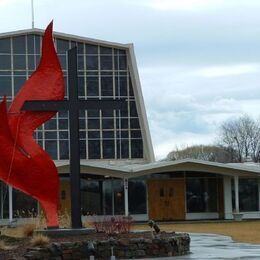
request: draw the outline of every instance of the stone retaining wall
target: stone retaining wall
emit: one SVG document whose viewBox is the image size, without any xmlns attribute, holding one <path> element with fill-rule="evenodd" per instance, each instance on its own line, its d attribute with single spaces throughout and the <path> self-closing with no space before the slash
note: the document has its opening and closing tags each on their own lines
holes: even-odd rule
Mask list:
<svg viewBox="0 0 260 260">
<path fill-rule="evenodd" d="M 89 259 L 89 256 L 93 254 L 98 259 L 109 259 L 112 250 L 117 259 L 134 258 L 142 258 L 149 257 L 149 258 L 161 256 L 175 256 L 188 254 L 190 247 L 190 238 L 188 234 L 177 234 L 167 238 L 162 238 L 146 239 L 142 238 L 122 239 L 111 239 L 102 241 L 88 242 L 69 242 L 53 243 L 45 247 L 29 248 L 26 254 L 24 255 L 25 259 L 44 259 L 49 260 L 53 259 L 57 260 L 62 259 L 64 260 L 69 259 Z M 95 253 L 91 253 L 94 247 Z"/>
</svg>

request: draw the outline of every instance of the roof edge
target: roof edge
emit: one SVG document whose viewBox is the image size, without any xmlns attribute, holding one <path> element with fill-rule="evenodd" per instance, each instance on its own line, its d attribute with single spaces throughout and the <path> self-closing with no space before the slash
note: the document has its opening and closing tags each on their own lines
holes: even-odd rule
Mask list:
<svg viewBox="0 0 260 260">
<path fill-rule="evenodd" d="M 88 43 L 93 43 L 111 47 L 117 47 L 125 49 L 129 49 L 129 46 L 131 46 L 131 43 L 126 43 L 126 44 L 109 41 L 102 40 L 94 38 L 85 37 L 76 35 L 70 34 L 54 31 L 53 33 L 54 37 L 58 37 L 66 39 L 78 41 L 82 41 Z M 22 35 L 35 33 L 41 35 L 43 35 L 44 31 L 43 29 L 35 28 L 31 29 L 25 29 L 14 31 L 0 33 L 0 38 L 8 37 L 13 36 L 17 36 Z"/>
</svg>

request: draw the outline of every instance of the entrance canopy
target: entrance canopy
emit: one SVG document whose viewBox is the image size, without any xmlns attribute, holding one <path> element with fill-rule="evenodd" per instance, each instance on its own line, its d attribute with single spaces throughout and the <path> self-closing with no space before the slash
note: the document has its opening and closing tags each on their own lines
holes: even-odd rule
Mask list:
<svg viewBox="0 0 260 260">
<path fill-rule="evenodd" d="M 81 160 L 81 174 L 88 174 L 99 175 L 107 177 L 126 178 L 133 178 L 150 175 L 156 173 L 183 171 L 205 172 L 210 173 L 219 174 L 229 176 L 252 177 L 260 177 L 260 164 L 248 163 L 228 163 L 228 164 L 205 161 L 192 159 L 183 159 L 185 160 L 167 161 L 162 161 L 153 163 L 143 164 L 131 164 L 119 165 L 111 161 L 98 162 L 83 160 Z M 69 161 L 56 161 L 55 163 L 57 167 L 60 174 L 66 173 L 70 172 Z"/>
</svg>

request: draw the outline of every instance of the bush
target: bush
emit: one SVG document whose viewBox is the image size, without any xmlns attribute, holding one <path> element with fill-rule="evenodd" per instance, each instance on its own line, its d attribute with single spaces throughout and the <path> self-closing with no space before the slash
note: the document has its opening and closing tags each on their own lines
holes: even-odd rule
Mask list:
<svg viewBox="0 0 260 260">
<path fill-rule="evenodd" d="M 36 234 L 38 235 L 34 235 L 31 240 L 30 242 L 32 246 L 43 246 L 47 245 L 50 241 L 50 239 L 48 237 L 41 234 Z"/>
<path fill-rule="evenodd" d="M 98 219 L 95 220 L 91 223 L 94 228 L 95 228 L 96 232 L 101 233 L 99 232 L 105 233 L 110 235 L 115 234 L 129 233 L 130 232 L 133 221 L 132 222 L 132 217 L 128 216 L 120 216 L 114 217 L 104 217 L 102 220 Z"/>
</svg>

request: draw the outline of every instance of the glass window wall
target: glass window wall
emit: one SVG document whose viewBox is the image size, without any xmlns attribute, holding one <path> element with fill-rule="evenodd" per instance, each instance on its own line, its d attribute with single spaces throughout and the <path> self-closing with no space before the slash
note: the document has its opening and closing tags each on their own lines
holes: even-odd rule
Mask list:
<svg viewBox="0 0 260 260">
<path fill-rule="evenodd" d="M 188 213 L 201 212 L 217 212 L 218 210 L 218 197 L 217 178 L 187 178 L 186 181 L 186 199 L 187 211 Z"/>
<path fill-rule="evenodd" d="M 239 210 L 243 212 L 259 211 L 259 200 L 258 183 L 258 179 L 249 179 L 239 178 Z M 234 182 L 232 179 L 232 202 L 233 210 L 235 210 L 235 197 L 234 186 Z"/>
</svg>

